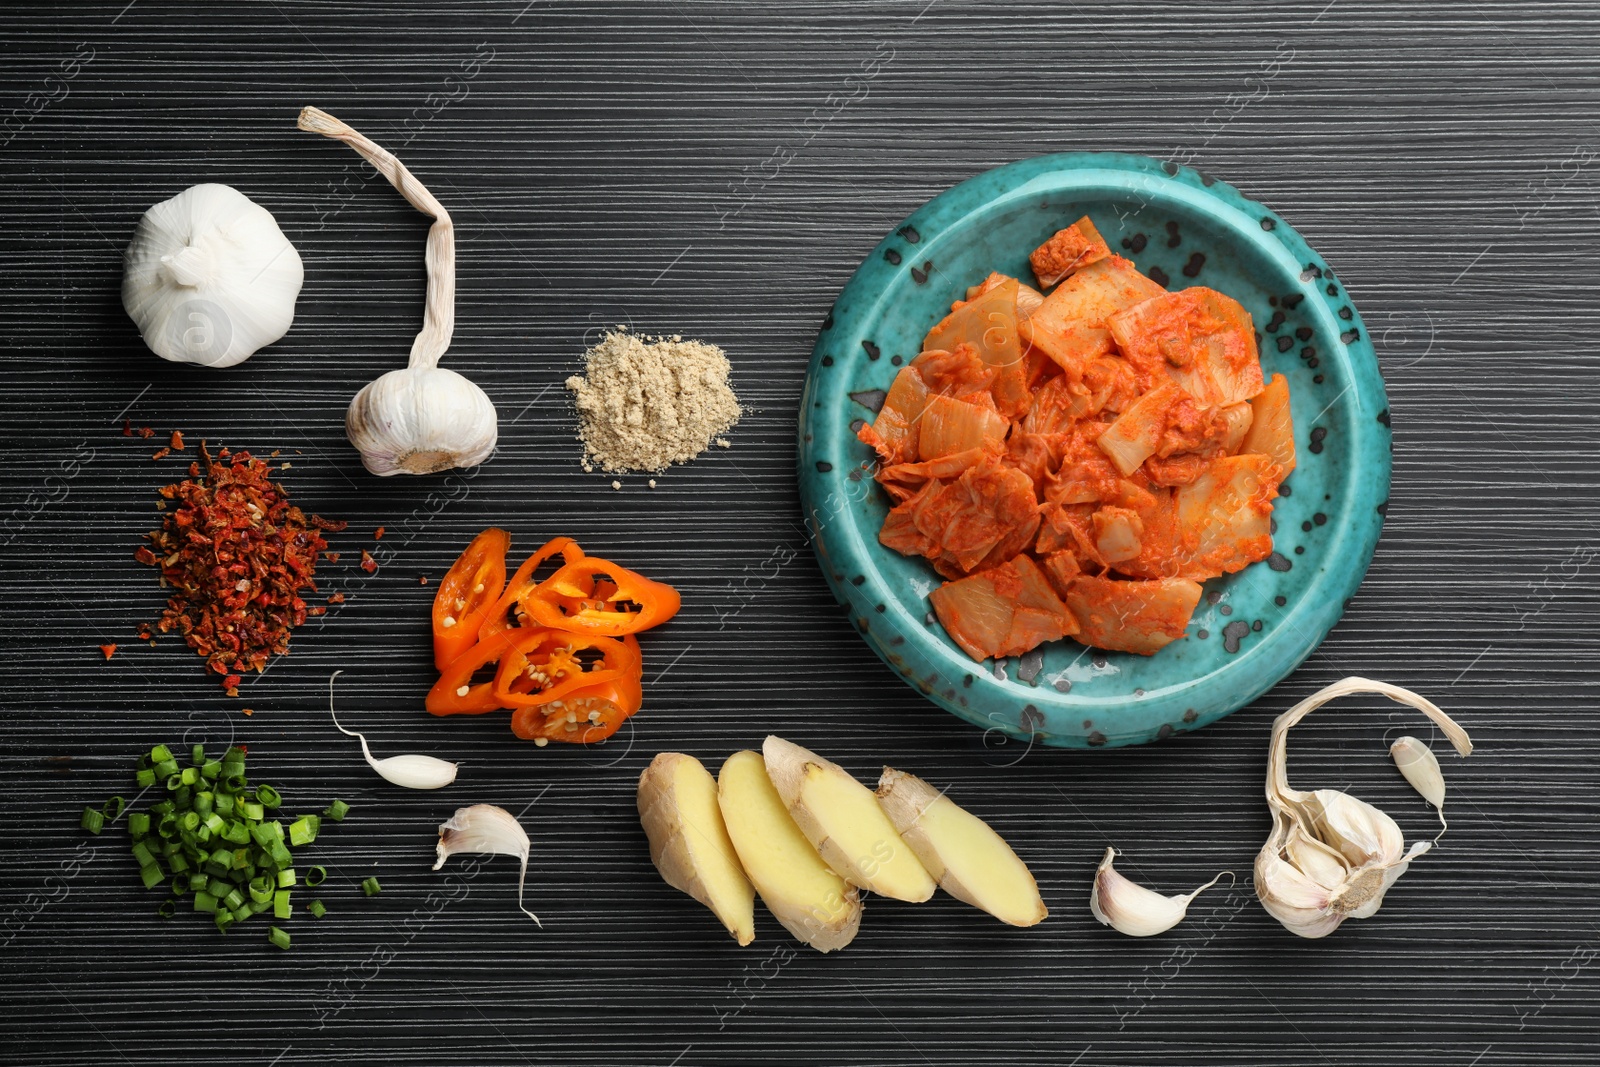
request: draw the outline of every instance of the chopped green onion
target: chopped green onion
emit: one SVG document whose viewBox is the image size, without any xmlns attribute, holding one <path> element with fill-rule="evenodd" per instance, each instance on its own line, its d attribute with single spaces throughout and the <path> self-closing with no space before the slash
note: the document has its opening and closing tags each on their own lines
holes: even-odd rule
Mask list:
<svg viewBox="0 0 1600 1067">
<path fill-rule="evenodd" d="M 255 795 L 257 801 L 267 808 L 276 808 L 281 804 L 282 798 L 276 789 L 269 785 L 263 783 L 256 786 Z"/>
<path fill-rule="evenodd" d="M 210 781 L 218 779 L 221 774 L 221 763 L 212 759 L 201 766 L 201 774 L 203 779 Z"/>
<path fill-rule="evenodd" d="M 376 877 L 368 877 L 362 881 L 362 889 L 367 896 L 374 896 L 381 892 L 381 885 Z"/>
<path fill-rule="evenodd" d="M 165 777 L 165 786 L 168 791 L 176 792 L 183 785 L 181 773 L 175 772 Z"/>
<path fill-rule="evenodd" d="M 192 763 L 196 766 L 202 766 L 206 761 L 205 749 L 203 744 L 194 744 L 191 749 L 191 757 Z"/>
<path fill-rule="evenodd" d="M 302 817 L 295 820 L 290 826 L 289 835 L 290 844 L 297 846 L 307 844 L 315 840 L 317 831 L 311 821 L 311 817 Z"/>
<path fill-rule="evenodd" d="M 241 907 L 245 899 L 243 895 L 237 888 L 232 888 L 225 896 L 221 898 L 221 903 L 231 910 L 236 910 Z"/>
<path fill-rule="evenodd" d="M 222 912 L 217 912 L 214 916 L 214 921 L 217 928 L 220 933 L 226 933 L 231 926 L 236 922 L 230 913 Z"/>
<path fill-rule="evenodd" d="M 291 936 L 279 927 L 273 926 L 269 928 L 268 939 L 270 943 L 282 950 L 286 950 L 290 947 L 291 941 Z"/>
<path fill-rule="evenodd" d="M 237 921 L 244 921 L 257 913 L 252 905 L 247 902 L 241 904 L 239 908 L 233 909 L 232 914 Z"/>
<path fill-rule="evenodd" d="M 157 832 L 160 837 L 170 840 L 180 834 L 179 821 L 171 812 L 161 814 L 157 827 Z"/>
<path fill-rule="evenodd" d="M 304 884 L 309 887 L 315 887 L 321 884 L 326 880 L 327 872 L 325 868 L 320 865 L 310 867 L 306 874 L 304 880 Z"/>
<path fill-rule="evenodd" d="M 313 899 L 307 907 L 307 910 L 316 918 L 320 919 L 326 914 L 326 906 L 318 899 Z"/>
<path fill-rule="evenodd" d="M 137 812 L 129 815 L 128 820 L 128 829 L 131 836 L 136 838 L 148 835 L 151 829 L 151 819 L 148 813 Z"/>
<path fill-rule="evenodd" d="M 240 848 L 233 851 L 231 869 L 236 870 L 242 870 L 251 864 L 251 856 L 248 848 Z"/>
<path fill-rule="evenodd" d="M 225 790 L 237 794 L 244 792 L 247 785 L 247 779 L 241 774 L 224 774 L 223 781 Z M 227 768 L 225 764 L 222 771 L 226 772 Z"/>
<path fill-rule="evenodd" d="M 282 889 L 276 892 L 273 897 L 273 905 L 274 917 L 281 920 L 290 918 L 291 914 L 290 890 Z"/>
<path fill-rule="evenodd" d="M 248 888 L 251 899 L 256 902 L 266 901 L 271 902 L 274 892 L 273 879 L 266 876 L 257 876 L 250 881 Z"/>
<path fill-rule="evenodd" d="M 213 836 L 221 834 L 225 831 L 227 824 L 221 817 L 214 812 L 205 815 L 201 821 L 205 827 Z M 190 812 L 191 815 L 198 815 L 198 812 Z"/>
<path fill-rule="evenodd" d="M 177 913 L 177 906 L 176 901 L 172 899 L 168 899 L 159 906 L 157 910 L 158 916 L 164 919 L 173 919 Z"/>
<path fill-rule="evenodd" d="M 154 862 L 154 857 L 143 840 L 133 843 L 130 851 L 141 867 L 148 866 Z"/>
<path fill-rule="evenodd" d="M 108 820 L 114 821 L 121 816 L 127 805 L 126 799 L 119 795 L 108 798 L 102 806 L 102 812 Z"/>
<path fill-rule="evenodd" d="M 162 853 L 167 856 L 169 868 L 176 874 L 184 874 L 190 870 L 190 864 L 187 858 L 182 854 L 181 850 L 175 850 L 172 854 Z"/>
<path fill-rule="evenodd" d="M 208 876 L 199 871 L 189 872 L 187 884 L 189 890 L 198 892 L 201 891 L 206 891 L 209 884 Z"/>
<path fill-rule="evenodd" d="M 279 869 L 293 865 L 293 856 L 281 842 L 274 841 L 269 850 L 270 859 L 273 865 Z"/>
<path fill-rule="evenodd" d="M 334 821 L 342 821 L 349 811 L 349 805 L 340 799 L 335 799 L 324 811 L 325 816 Z"/>
<path fill-rule="evenodd" d="M 194 811 L 203 817 L 212 814 L 215 808 L 215 794 L 209 790 L 196 793 L 193 801 Z"/>
<path fill-rule="evenodd" d="M 93 834 L 100 834 L 103 828 L 105 819 L 103 813 L 89 806 L 85 806 L 80 822 L 81 828 Z"/>
<path fill-rule="evenodd" d="M 254 801 L 246 800 L 239 802 L 239 809 L 246 819 L 258 821 L 262 820 L 265 815 L 265 810 L 262 805 Z"/>
<path fill-rule="evenodd" d="M 157 777 L 156 772 L 150 768 L 144 768 L 137 771 L 135 777 L 136 784 L 142 788 L 147 788 L 152 786 L 156 783 Z"/>
<path fill-rule="evenodd" d="M 200 776 L 198 768 L 192 766 L 184 769 L 180 772 L 181 784 L 193 786 L 200 781 Z"/>
<path fill-rule="evenodd" d="M 194 899 L 193 907 L 196 912 L 202 912 L 213 913 L 218 911 L 218 898 L 208 890 L 196 890 Z"/>
<path fill-rule="evenodd" d="M 158 764 L 172 759 L 172 754 L 170 748 L 163 744 L 154 746 L 150 751 L 149 756 L 149 761 L 153 764 Z"/>
<path fill-rule="evenodd" d="M 297 877 L 296 870 L 292 867 L 278 871 L 276 874 L 276 883 L 279 888 L 286 888 L 291 887 L 297 884 Z"/>
<path fill-rule="evenodd" d="M 153 767 L 158 777 L 162 778 L 166 778 L 181 772 L 176 760 L 169 758 L 162 761 L 154 761 Z"/>
<path fill-rule="evenodd" d="M 249 827 L 245 821 L 234 820 L 226 823 L 222 836 L 223 840 L 238 845 L 247 845 L 251 839 Z"/>
<path fill-rule="evenodd" d="M 140 869 L 140 876 L 145 889 L 149 889 L 165 880 L 165 875 L 158 864 L 153 863 Z"/>
<path fill-rule="evenodd" d="M 233 814 L 235 807 L 235 801 L 233 796 L 225 793 L 208 793 L 202 795 L 207 795 L 213 798 L 213 809 L 217 814 L 228 815 Z"/>
</svg>

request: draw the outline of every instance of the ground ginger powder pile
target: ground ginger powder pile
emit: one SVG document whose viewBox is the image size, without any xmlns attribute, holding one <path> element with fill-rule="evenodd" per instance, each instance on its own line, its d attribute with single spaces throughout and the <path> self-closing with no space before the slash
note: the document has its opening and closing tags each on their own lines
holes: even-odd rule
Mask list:
<svg viewBox="0 0 1600 1067">
<path fill-rule="evenodd" d="M 658 472 L 671 464 L 690 462 L 713 444 L 728 447 L 719 436 L 736 424 L 743 412 L 728 382 L 730 363 L 717 346 L 678 337 L 651 338 L 620 330 L 609 332 L 586 355 L 586 374 L 566 379 L 580 417 L 580 436 L 585 448 L 585 470 L 598 466 L 608 473 L 632 471 Z"/>
</svg>

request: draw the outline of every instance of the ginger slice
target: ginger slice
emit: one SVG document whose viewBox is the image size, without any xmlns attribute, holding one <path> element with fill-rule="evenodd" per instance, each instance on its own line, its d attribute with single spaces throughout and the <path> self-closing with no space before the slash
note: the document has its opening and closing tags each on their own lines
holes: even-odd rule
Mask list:
<svg viewBox="0 0 1600 1067">
<path fill-rule="evenodd" d="M 650 845 L 651 858 L 665 881 L 710 908 L 741 946 L 754 941 L 754 890 L 744 871 L 723 820 L 715 780 L 696 758 L 680 753 L 663 752 L 657 755 L 640 777 L 637 800 L 640 817 Z"/>
</svg>

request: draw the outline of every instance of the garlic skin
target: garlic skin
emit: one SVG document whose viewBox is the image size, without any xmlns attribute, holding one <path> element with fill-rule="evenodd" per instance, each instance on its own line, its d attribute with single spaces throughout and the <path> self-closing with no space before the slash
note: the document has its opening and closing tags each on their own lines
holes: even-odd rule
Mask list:
<svg viewBox="0 0 1600 1067">
<path fill-rule="evenodd" d="M 427 277 L 423 323 L 412 344 L 407 368 L 386 374 L 360 391 L 345 415 L 347 436 L 361 454 L 364 467 L 375 475 L 428 474 L 481 463 L 493 453 L 498 433 L 496 408 L 481 389 L 457 373 L 437 367 L 453 336 L 455 288 L 455 246 L 453 222 L 447 211 L 397 157 L 336 118 L 312 106 L 301 110 L 298 128 L 344 142 L 375 167 L 415 209 L 432 218 L 425 250 Z"/>
<path fill-rule="evenodd" d="M 151 207 L 141 219 L 124 256 L 123 305 L 148 347 L 164 359 L 221 368 L 236 365 L 283 336 L 293 323 L 295 303 L 305 278 L 301 258 L 268 211 L 231 186 L 202 183 Z"/>
<path fill-rule="evenodd" d="M 453 468 L 475 466 L 493 454 L 497 441 L 497 414 L 494 405 L 479 387 L 455 371 L 439 367 L 410 367 L 392 371 L 365 386 L 353 400 L 346 414 L 346 435 L 361 454 L 364 467 L 374 475 L 429 474 Z"/>
<path fill-rule="evenodd" d="M 1115 870 L 1113 865 L 1116 849 L 1108 847 L 1097 870 L 1090 898 L 1090 910 L 1098 921 L 1128 936 L 1141 937 L 1153 936 L 1169 930 L 1185 918 L 1187 906 L 1199 894 L 1219 881 L 1223 873 L 1188 894 L 1165 896 L 1134 883 Z"/>
<path fill-rule="evenodd" d="M 1337 790 L 1298 791 L 1289 787 L 1286 771 L 1288 730 L 1313 710 L 1338 697 L 1355 693 L 1376 693 L 1420 710 L 1437 724 L 1462 757 L 1471 754 L 1472 744 L 1465 731 L 1433 704 L 1410 690 L 1353 676 L 1330 685 L 1279 716 L 1273 727 L 1266 781 L 1266 798 L 1273 817 L 1273 828 L 1255 863 L 1255 888 L 1262 905 L 1291 932 L 1308 939 L 1328 936 L 1347 918 L 1369 918 L 1378 911 L 1388 888 L 1408 869 L 1411 861 L 1431 849 L 1431 841 L 1419 841 L 1407 851 L 1402 832 L 1392 818 L 1372 805 Z"/>
<path fill-rule="evenodd" d="M 460 852 L 520 856 L 521 868 L 518 898 L 519 908 L 542 928 L 539 917 L 521 905 L 531 844 L 527 835 L 515 818 L 503 808 L 487 804 L 476 804 L 458 809 L 453 816 L 439 827 L 439 838 L 436 848 L 437 859 L 432 869 L 439 870 L 450 856 Z"/>
</svg>

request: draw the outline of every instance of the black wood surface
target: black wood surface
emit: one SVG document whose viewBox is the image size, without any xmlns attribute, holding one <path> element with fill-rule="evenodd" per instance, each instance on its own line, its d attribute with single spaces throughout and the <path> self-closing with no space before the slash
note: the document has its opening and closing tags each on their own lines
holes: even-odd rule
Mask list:
<svg viewBox="0 0 1600 1067">
<path fill-rule="evenodd" d="M 1597 1013 L 1596 648 L 1596 253 L 1600 11 L 1593 3 L 980 3 L 558 2 L 114 3 L 7 5 L 0 30 L 4 331 L 0 761 L 0 1062 L 22 1064 L 1410 1064 L 1594 1064 Z M 1397 449 L 1388 525 L 1366 584 L 1321 650 L 1263 700 L 1206 730 L 1143 749 L 1079 753 L 1001 746 L 921 700 L 873 657 L 832 605 L 801 534 L 793 472 L 795 406 L 816 326 L 862 255 L 903 216 L 947 186 L 1006 161 L 1063 149 L 1124 149 L 1195 164 L 1281 212 L 1327 257 L 1367 318 L 1388 380 Z M 1038 875 L 1052 918 L 1015 931 L 945 897 L 916 908 L 873 899 L 856 943 L 826 958 L 795 946 L 766 915 L 746 950 L 652 870 L 633 808 L 636 775 L 656 751 L 685 750 L 712 764 L 775 731 L 868 775 L 884 761 L 921 773 L 1007 834 Z M 433 720 L 419 706 L 432 677 L 425 620 L 435 580 L 474 532 L 503 524 L 524 548 L 563 533 L 683 589 L 682 617 L 645 640 L 648 707 L 615 742 L 593 751 L 515 743 L 500 717 Z M 1258 907 L 1246 874 L 1269 825 L 1260 790 L 1269 723 L 1294 701 L 1346 673 L 1375 676 L 1431 694 L 1475 735 L 1477 756 L 1450 760 L 1452 831 L 1392 891 L 1380 915 L 1314 943 L 1293 938 Z M 177 641 L 136 642 L 163 595 L 132 554 L 182 461 L 149 457 L 170 430 L 279 456 L 297 502 L 352 523 L 318 579 L 347 598 L 230 701 Z M 249 743 L 255 771 L 308 810 L 343 796 L 356 810 L 305 853 L 331 869 L 325 920 L 296 917 L 288 954 L 267 946 L 261 919 L 222 939 L 198 916 L 159 921 L 118 835 L 79 832 L 78 810 L 128 786 L 139 748 L 195 740 Z M 118 298 L 122 250 L 145 207 L 207 180 L 234 185 L 271 210 L 305 259 L 306 284 L 286 340 L 227 372 L 163 363 L 144 349 Z M 468 476 L 376 480 L 342 437 L 343 408 L 361 384 L 402 363 L 420 314 L 424 221 L 344 148 L 293 128 L 304 103 L 330 109 L 396 151 L 453 211 L 460 231 L 459 327 L 448 363 L 485 386 L 502 413 L 500 454 Z M 747 413 L 727 449 L 647 483 L 582 472 L 563 383 L 603 325 L 703 337 L 727 348 Z M 1388 766 L 1385 740 L 1426 725 L 1389 705 L 1358 700 L 1297 731 L 1296 783 L 1351 788 L 1425 835 L 1433 818 Z M 1170 936 L 1134 942 L 1096 925 L 1086 906 L 1092 870 L 1106 843 L 1125 849 L 1124 871 L 1170 893 L 1233 869 Z M 512 861 L 431 873 L 435 826 L 457 806 L 479 800 L 520 811 L 534 841 L 528 888 L 542 931 L 516 912 Z M 384 754 L 418 750 L 463 761 L 459 784 L 441 794 L 401 793 L 371 775 L 325 713 L 326 678 L 341 668 L 345 716 Z M 371 578 L 354 565 L 365 546 L 382 562 Z M 124 415 L 159 437 L 122 438 Z"/>
</svg>

